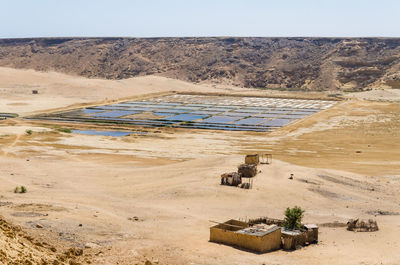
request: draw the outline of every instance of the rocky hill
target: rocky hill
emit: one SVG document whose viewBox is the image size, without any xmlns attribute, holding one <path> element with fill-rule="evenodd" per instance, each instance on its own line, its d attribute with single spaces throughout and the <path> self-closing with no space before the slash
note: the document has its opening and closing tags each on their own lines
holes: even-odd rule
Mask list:
<svg viewBox="0 0 400 265">
<path fill-rule="evenodd" d="M 363 90 L 375 87 L 384 87 L 400 88 L 400 39 L 382 38 L 251 38 L 222 37 L 218 38 L 48 38 L 26 39 L 0 39 L 0 66 L 34 69 L 44 71 L 50 70 L 96 78 L 120 79 L 143 75 L 160 75 L 192 82 L 207 82 L 226 83 L 246 87 L 318 90 Z"/>
</svg>

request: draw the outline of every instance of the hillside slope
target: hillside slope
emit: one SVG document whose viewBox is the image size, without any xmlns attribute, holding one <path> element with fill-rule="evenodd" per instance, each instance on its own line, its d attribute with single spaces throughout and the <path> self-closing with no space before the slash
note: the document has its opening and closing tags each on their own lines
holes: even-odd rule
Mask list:
<svg viewBox="0 0 400 265">
<path fill-rule="evenodd" d="M 43 265 L 50 264 L 83 264 L 77 261 L 83 260 L 83 250 L 74 248 L 70 248 L 69 250 L 63 252 L 57 249 L 53 246 L 45 242 L 43 238 L 34 238 L 27 233 L 18 226 L 12 225 L 0 216 L 0 264 L 16 265 L 21 264 L 39 264 Z"/>
<path fill-rule="evenodd" d="M 204 82 L 226 83 L 240 86 L 251 87 L 284 88 L 314 90 L 364 90 L 370 87 L 385 87 L 400 88 L 400 39 L 368 38 L 349 39 L 339 38 L 150 38 L 146 39 L 132 38 L 40 38 L 36 39 L 0 39 L 0 66 L 19 68 L 26 68 L 44 71 L 50 70 L 90 77 L 113 79 L 120 79 L 143 75 L 159 75 L 194 82 Z"/>
</svg>

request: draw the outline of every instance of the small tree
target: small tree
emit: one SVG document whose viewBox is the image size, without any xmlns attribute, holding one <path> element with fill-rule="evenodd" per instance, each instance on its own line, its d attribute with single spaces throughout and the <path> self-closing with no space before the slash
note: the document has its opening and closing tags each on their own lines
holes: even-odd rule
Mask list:
<svg viewBox="0 0 400 265">
<path fill-rule="evenodd" d="M 288 207 L 285 211 L 285 218 L 283 224 L 284 227 L 288 229 L 293 229 L 300 228 L 301 226 L 301 221 L 303 217 L 303 215 L 305 211 L 300 208 L 301 207 L 296 206 L 291 209 Z"/>
</svg>

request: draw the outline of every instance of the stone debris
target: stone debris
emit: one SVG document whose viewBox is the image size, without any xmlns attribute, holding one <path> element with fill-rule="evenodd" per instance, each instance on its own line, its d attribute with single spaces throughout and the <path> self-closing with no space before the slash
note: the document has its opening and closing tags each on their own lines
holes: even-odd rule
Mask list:
<svg viewBox="0 0 400 265">
<path fill-rule="evenodd" d="M 98 244 L 90 242 L 86 243 L 84 247 L 87 248 L 96 248 L 100 247 Z"/>
<path fill-rule="evenodd" d="M 142 219 L 137 216 L 132 216 L 134 217 L 128 217 L 128 220 L 131 221 L 135 222 L 139 221 L 143 221 L 143 219 Z"/>
<path fill-rule="evenodd" d="M 360 232 L 371 232 L 378 231 L 379 229 L 376 221 L 371 219 L 367 220 L 354 219 L 350 219 L 347 223 L 347 230 L 351 231 Z"/>
</svg>

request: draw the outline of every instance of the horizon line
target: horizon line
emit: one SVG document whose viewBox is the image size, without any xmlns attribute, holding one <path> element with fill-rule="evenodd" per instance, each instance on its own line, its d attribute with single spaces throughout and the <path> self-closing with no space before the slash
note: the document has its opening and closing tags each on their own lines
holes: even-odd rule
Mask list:
<svg viewBox="0 0 400 265">
<path fill-rule="evenodd" d="M 121 38 L 130 39 L 158 39 L 162 38 L 166 39 L 171 38 L 169 39 L 178 38 L 290 38 L 321 39 L 365 39 L 372 38 L 379 39 L 377 38 L 386 39 L 400 39 L 400 36 L 393 37 L 383 36 L 246 36 L 224 35 L 216 35 L 214 36 L 156 36 L 139 36 L 141 37 L 135 36 L 46 36 L 24 37 L 0 37 L 0 40 L 13 39 L 64 39 L 68 38 L 73 39 L 81 39 L 79 38 L 90 39 L 100 38 L 109 39 Z"/>
</svg>

